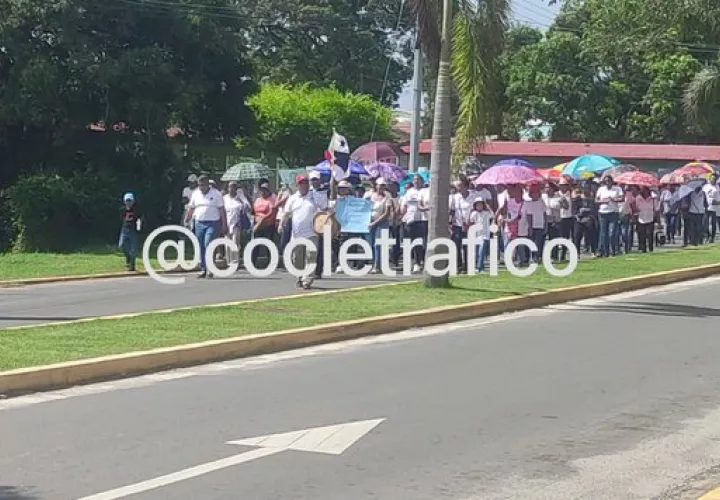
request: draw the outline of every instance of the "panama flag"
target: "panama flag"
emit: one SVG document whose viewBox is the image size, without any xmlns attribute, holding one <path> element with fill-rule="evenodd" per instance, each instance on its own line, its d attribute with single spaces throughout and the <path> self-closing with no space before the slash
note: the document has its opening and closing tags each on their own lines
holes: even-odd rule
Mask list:
<svg viewBox="0 0 720 500">
<path fill-rule="evenodd" d="M 333 134 L 327 150 L 326 149 L 325 157 L 331 164 L 333 174 L 333 178 L 337 181 L 347 178 L 350 174 L 349 169 L 349 162 L 350 154 L 348 144 L 346 138 L 333 130 Z"/>
</svg>

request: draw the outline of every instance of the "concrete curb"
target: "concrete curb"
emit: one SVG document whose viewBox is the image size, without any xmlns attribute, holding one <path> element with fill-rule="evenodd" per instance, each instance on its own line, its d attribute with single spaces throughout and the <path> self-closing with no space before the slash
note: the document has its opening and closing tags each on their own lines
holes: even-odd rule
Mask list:
<svg viewBox="0 0 720 500">
<path fill-rule="evenodd" d="M 96 280 L 116 278 L 135 277 L 149 276 L 146 271 L 138 271 L 134 272 L 128 271 L 122 271 L 124 272 L 106 273 L 83 275 L 78 275 L 58 276 L 33 278 L 14 280 L 0 280 L 0 288 L 42 284 L 81 281 Z M 185 271 L 155 271 L 159 274 L 181 274 Z"/>
<path fill-rule="evenodd" d="M 180 346 L 22 369 L 0 372 L 0 393 L 9 396 L 30 392 L 54 389 L 233 359 L 382 334 L 413 328 L 431 326 L 489 316 L 626 292 L 649 287 L 708 277 L 720 273 L 720 264 L 709 265 L 542 292 L 538 292 L 516 297 L 503 298 L 392 315 L 322 325 L 279 332 L 245 336 Z"/>
</svg>

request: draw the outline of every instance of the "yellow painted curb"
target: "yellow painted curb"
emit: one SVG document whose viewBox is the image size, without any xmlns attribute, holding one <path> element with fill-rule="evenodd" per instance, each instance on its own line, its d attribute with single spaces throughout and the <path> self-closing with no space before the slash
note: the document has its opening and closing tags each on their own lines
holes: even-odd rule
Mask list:
<svg viewBox="0 0 720 500">
<path fill-rule="evenodd" d="M 717 488 L 705 494 L 697 500 L 720 500 L 720 488 Z"/>
<path fill-rule="evenodd" d="M 425 327 L 586 299 L 707 277 L 720 273 L 720 264 L 709 265 L 542 292 L 538 292 L 525 295 L 430 309 L 283 331 L 224 339 L 180 346 L 22 369 L 0 372 L 0 394 L 13 395 L 26 392 L 46 390 L 220 361 L 293 349 L 315 345 L 389 333 L 417 327 Z"/>
</svg>

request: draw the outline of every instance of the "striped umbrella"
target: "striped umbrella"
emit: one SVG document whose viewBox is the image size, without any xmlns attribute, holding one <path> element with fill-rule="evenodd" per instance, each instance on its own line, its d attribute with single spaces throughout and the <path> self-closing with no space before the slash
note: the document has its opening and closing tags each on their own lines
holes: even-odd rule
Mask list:
<svg viewBox="0 0 720 500">
<path fill-rule="evenodd" d="M 272 170 L 267 166 L 259 163 L 238 163 L 229 168 L 222 176 L 221 181 L 226 182 L 234 181 L 238 182 L 241 181 L 265 179 L 269 179 L 273 174 Z"/>
</svg>

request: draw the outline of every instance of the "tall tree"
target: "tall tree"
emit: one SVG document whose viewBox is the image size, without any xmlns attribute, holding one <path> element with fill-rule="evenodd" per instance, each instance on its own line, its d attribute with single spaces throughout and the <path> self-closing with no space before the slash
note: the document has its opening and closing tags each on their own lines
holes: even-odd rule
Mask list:
<svg viewBox="0 0 720 500">
<path fill-rule="evenodd" d="M 685 91 L 684 100 L 685 109 L 688 117 L 701 133 L 708 137 L 715 137 L 716 141 L 720 140 L 720 61 L 719 64 L 707 67 L 697 73 Z"/>
<path fill-rule="evenodd" d="M 461 0 L 444 0 L 441 7 L 439 0 L 413 0 L 413 8 L 419 20 L 421 42 L 430 61 L 438 61 L 437 80 L 432 137 L 433 145 L 431 156 L 431 204 L 429 241 L 447 237 L 448 219 L 448 200 L 453 148 L 459 157 L 470 148 L 479 145 L 492 128 L 500 125 L 501 79 L 501 60 L 510 6 L 508 0 L 489 0 L 477 3 Z M 459 111 L 457 119 L 455 146 L 452 145 L 452 128 L 451 100 L 453 83 L 457 86 L 459 98 Z M 439 276 L 426 275 L 426 285 L 430 287 L 443 287 L 449 285 L 449 272 Z M 435 260 L 436 248 L 429 246 L 427 262 Z"/>
<path fill-rule="evenodd" d="M 411 75 L 412 40 L 408 33 L 413 23 L 411 12 L 405 0 L 382 1 L 363 0 L 318 2 L 314 0 L 251 0 L 238 4 L 248 21 L 248 36 L 258 74 L 269 82 L 297 84 L 310 83 L 321 85 L 334 84 L 338 89 L 370 95 L 387 105 L 393 105 Z"/>
</svg>

